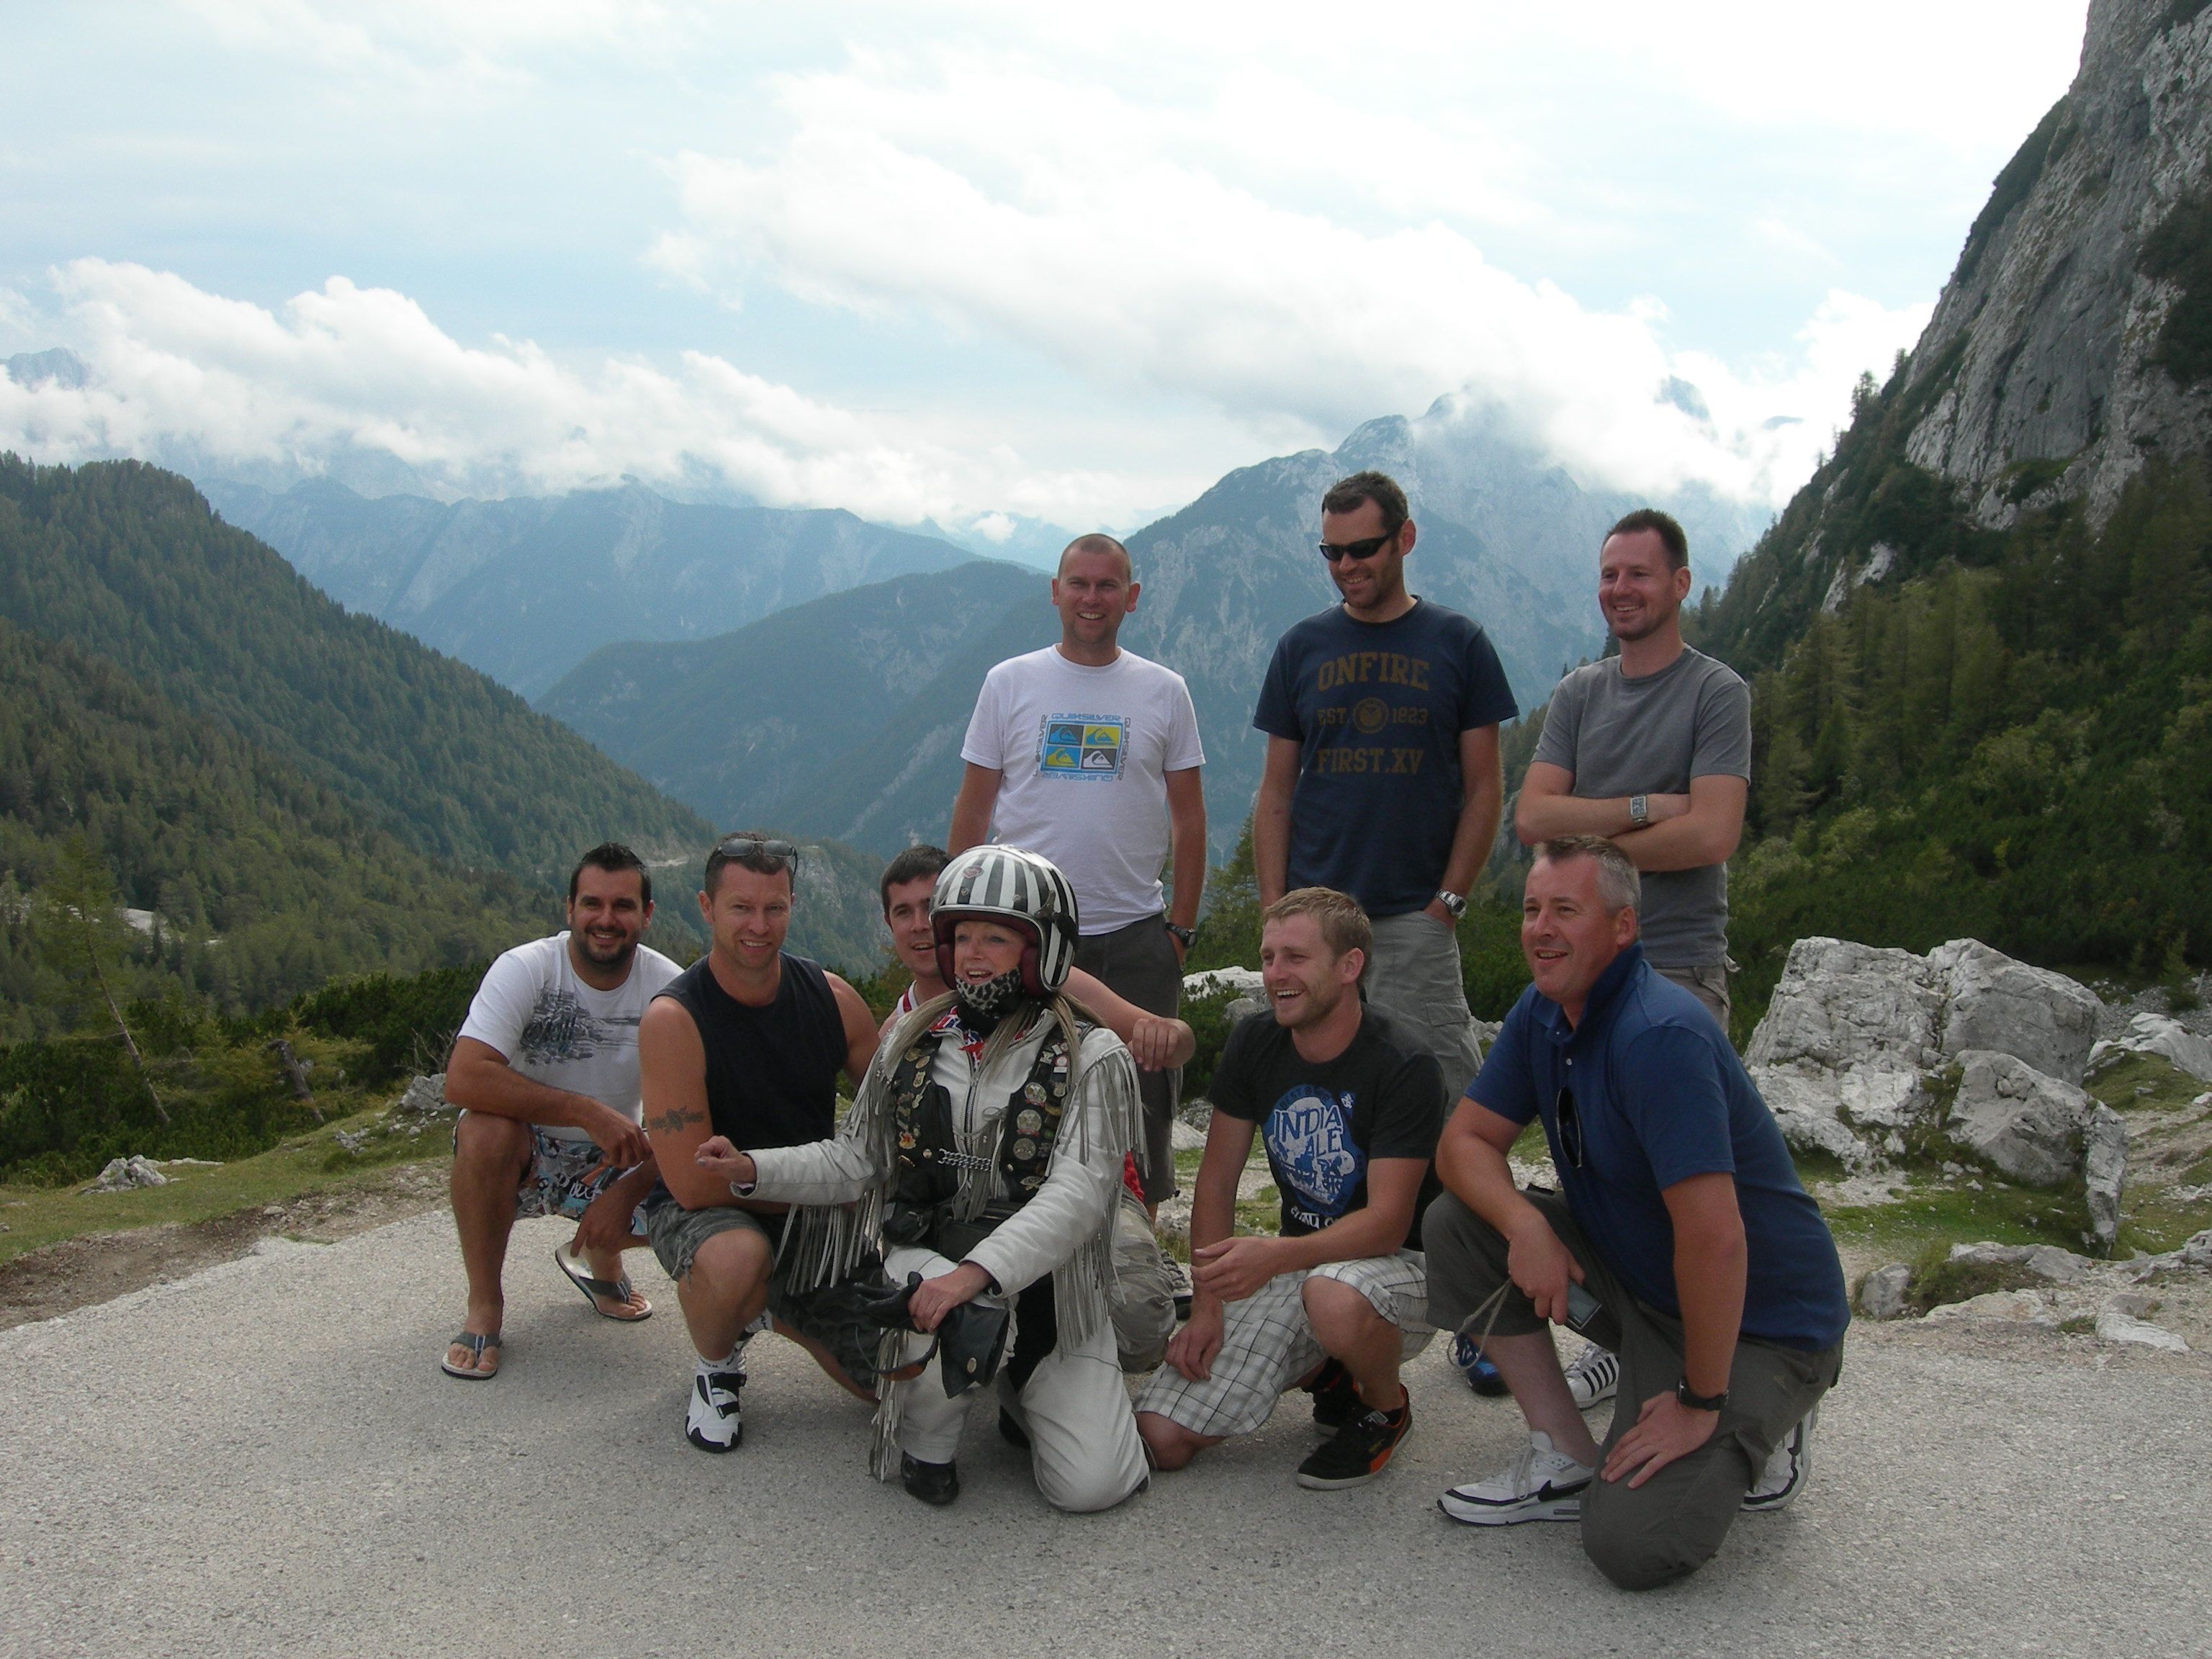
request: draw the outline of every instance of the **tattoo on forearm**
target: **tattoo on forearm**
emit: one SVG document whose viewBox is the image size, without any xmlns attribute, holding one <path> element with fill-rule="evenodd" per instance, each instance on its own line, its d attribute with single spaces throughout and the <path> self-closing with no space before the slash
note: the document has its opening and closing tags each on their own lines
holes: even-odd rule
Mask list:
<svg viewBox="0 0 2212 1659">
<path fill-rule="evenodd" d="M 688 1126 L 704 1122 L 707 1115 L 703 1111 L 672 1107 L 659 1116 L 646 1118 L 643 1125 L 648 1132 L 672 1135 L 679 1133 Z"/>
</svg>

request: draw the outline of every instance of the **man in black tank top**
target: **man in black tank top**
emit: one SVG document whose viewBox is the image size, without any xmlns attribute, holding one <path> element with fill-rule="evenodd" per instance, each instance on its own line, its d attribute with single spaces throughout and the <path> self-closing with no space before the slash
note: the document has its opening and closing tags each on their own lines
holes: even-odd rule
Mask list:
<svg viewBox="0 0 2212 1659">
<path fill-rule="evenodd" d="M 730 1451 L 740 1440 L 744 1347 L 757 1331 L 772 1327 L 800 1343 L 849 1390 L 872 1402 L 873 1392 L 804 1322 L 770 1278 L 788 1206 L 741 1200 L 695 1161 L 697 1149 L 712 1134 L 751 1146 L 802 1145 L 831 1134 L 839 1073 L 857 1086 L 875 1053 L 876 1026 L 862 999 L 842 978 L 781 949 L 788 927 L 797 849 L 787 842 L 750 833 L 726 836 L 708 856 L 700 905 L 712 942 L 708 951 L 654 999 L 640 1023 L 639 1049 L 644 1119 L 662 1181 L 643 1204 L 653 1249 L 672 1279 L 698 1358 L 687 1410 L 686 1437 L 705 1451 Z"/>
</svg>

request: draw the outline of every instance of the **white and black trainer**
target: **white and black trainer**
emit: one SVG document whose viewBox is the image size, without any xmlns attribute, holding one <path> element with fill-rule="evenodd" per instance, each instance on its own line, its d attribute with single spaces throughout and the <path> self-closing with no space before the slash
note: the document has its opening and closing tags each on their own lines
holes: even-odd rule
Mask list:
<svg viewBox="0 0 2212 1659">
<path fill-rule="evenodd" d="M 1509 1525 L 1533 1522 L 1578 1521 L 1583 1493 L 1595 1475 L 1595 1469 L 1556 1449 L 1547 1433 L 1534 1431 L 1528 1443 L 1507 1468 L 1485 1480 L 1451 1488 L 1438 1499 L 1438 1507 L 1452 1520 L 1472 1525 Z"/>
<path fill-rule="evenodd" d="M 1621 1364 L 1617 1354 L 1593 1342 L 1566 1368 L 1565 1377 L 1577 1409 L 1586 1410 L 1614 1396 L 1617 1392 Z"/>
<path fill-rule="evenodd" d="M 1741 1501 L 1741 1510 L 1746 1513 L 1776 1512 L 1787 1507 L 1796 1498 L 1809 1479 L 1812 1465 L 1813 1443 L 1820 1413 L 1817 1404 L 1772 1451 L 1759 1478 Z"/>
<path fill-rule="evenodd" d="M 736 1449 L 743 1436 L 739 1393 L 747 1376 L 741 1369 L 717 1369 L 702 1361 L 696 1368 L 687 1413 L 685 1435 L 691 1443 L 703 1451 L 720 1454 Z"/>
</svg>

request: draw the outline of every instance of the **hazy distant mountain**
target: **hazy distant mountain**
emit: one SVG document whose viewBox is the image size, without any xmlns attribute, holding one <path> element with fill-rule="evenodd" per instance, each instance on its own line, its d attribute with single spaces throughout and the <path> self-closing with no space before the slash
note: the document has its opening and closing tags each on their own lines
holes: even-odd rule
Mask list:
<svg viewBox="0 0 2212 1659">
<path fill-rule="evenodd" d="M 1060 554 L 1079 533 L 1053 522 L 1018 514 L 993 513 L 981 515 L 964 529 L 948 529 L 935 520 L 926 519 L 910 528 L 916 533 L 945 539 L 979 557 L 1018 562 L 1049 572 L 1056 570 Z"/>
<path fill-rule="evenodd" d="M 947 568 L 969 556 L 947 543 L 870 524 L 846 512 L 674 501 L 637 483 L 559 496 L 442 502 L 409 494 L 367 498 L 336 481 L 321 478 L 275 494 L 252 485 L 210 480 L 203 489 L 226 520 L 275 546 L 305 575 L 348 606 L 411 633 L 531 697 L 539 694 L 597 647 L 620 641 L 701 639 L 830 592 L 915 571 Z"/>
<path fill-rule="evenodd" d="M 592 654 L 536 702 L 672 794 L 726 825 L 785 824 L 886 854 L 915 840 L 941 840 L 961 770 L 957 747 L 984 672 L 1000 659 L 1049 643 L 1059 634 L 1045 577 L 1012 565 L 977 561 L 943 573 L 913 575 L 827 596 L 708 641 L 612 646 Z"/>
</svg>

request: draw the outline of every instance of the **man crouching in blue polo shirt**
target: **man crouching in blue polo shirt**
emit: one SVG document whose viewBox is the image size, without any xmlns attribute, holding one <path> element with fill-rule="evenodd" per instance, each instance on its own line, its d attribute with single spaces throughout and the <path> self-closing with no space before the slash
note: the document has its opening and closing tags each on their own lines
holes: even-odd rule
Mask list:
<svg viewBox="0 0 2212 1659">
<path fill-rule="evenodd" d="M 1452 1489 L 1439 1502 L 1450 1518 L 1478 1526 L 1580 1519 L 1585 1553 L 1620 1588 L 1648 1589 L 1690 1573 L 1713 1556 L 1741 1510 L 1781 1507 L 1797 1494 L 1808 1468 L 1814 1408 L 1837 1378 L 1849 1306 L 1832 1237 L 1796 1174 L 1779 1130 L 1719 1027 L 1697 999 L 1648 968 L 1637 941 L 1638 872 L 1611 841 L 1574 836 L 1542 842 L 1525 885 L 1522 943 L 1534 982 L 1516 1006 L 1441 1138 L 1435 1163 L 1446 1189 L 1425 1216 L 1431 1318 L 1443 1329 L 1464 1324 L 1496 1365 L 1532 1430 L 1529 1445 L 1498 1475 Z M 1573 1402 L 1545 1321 L 1565 1322 L 1621 1356 L 1619 1406 L 1601 1451 Z M 1564 1193 L 1516 1189 L 1506 1152 L 1531 1117 L 1540 1117 Z"/>
</svg>

